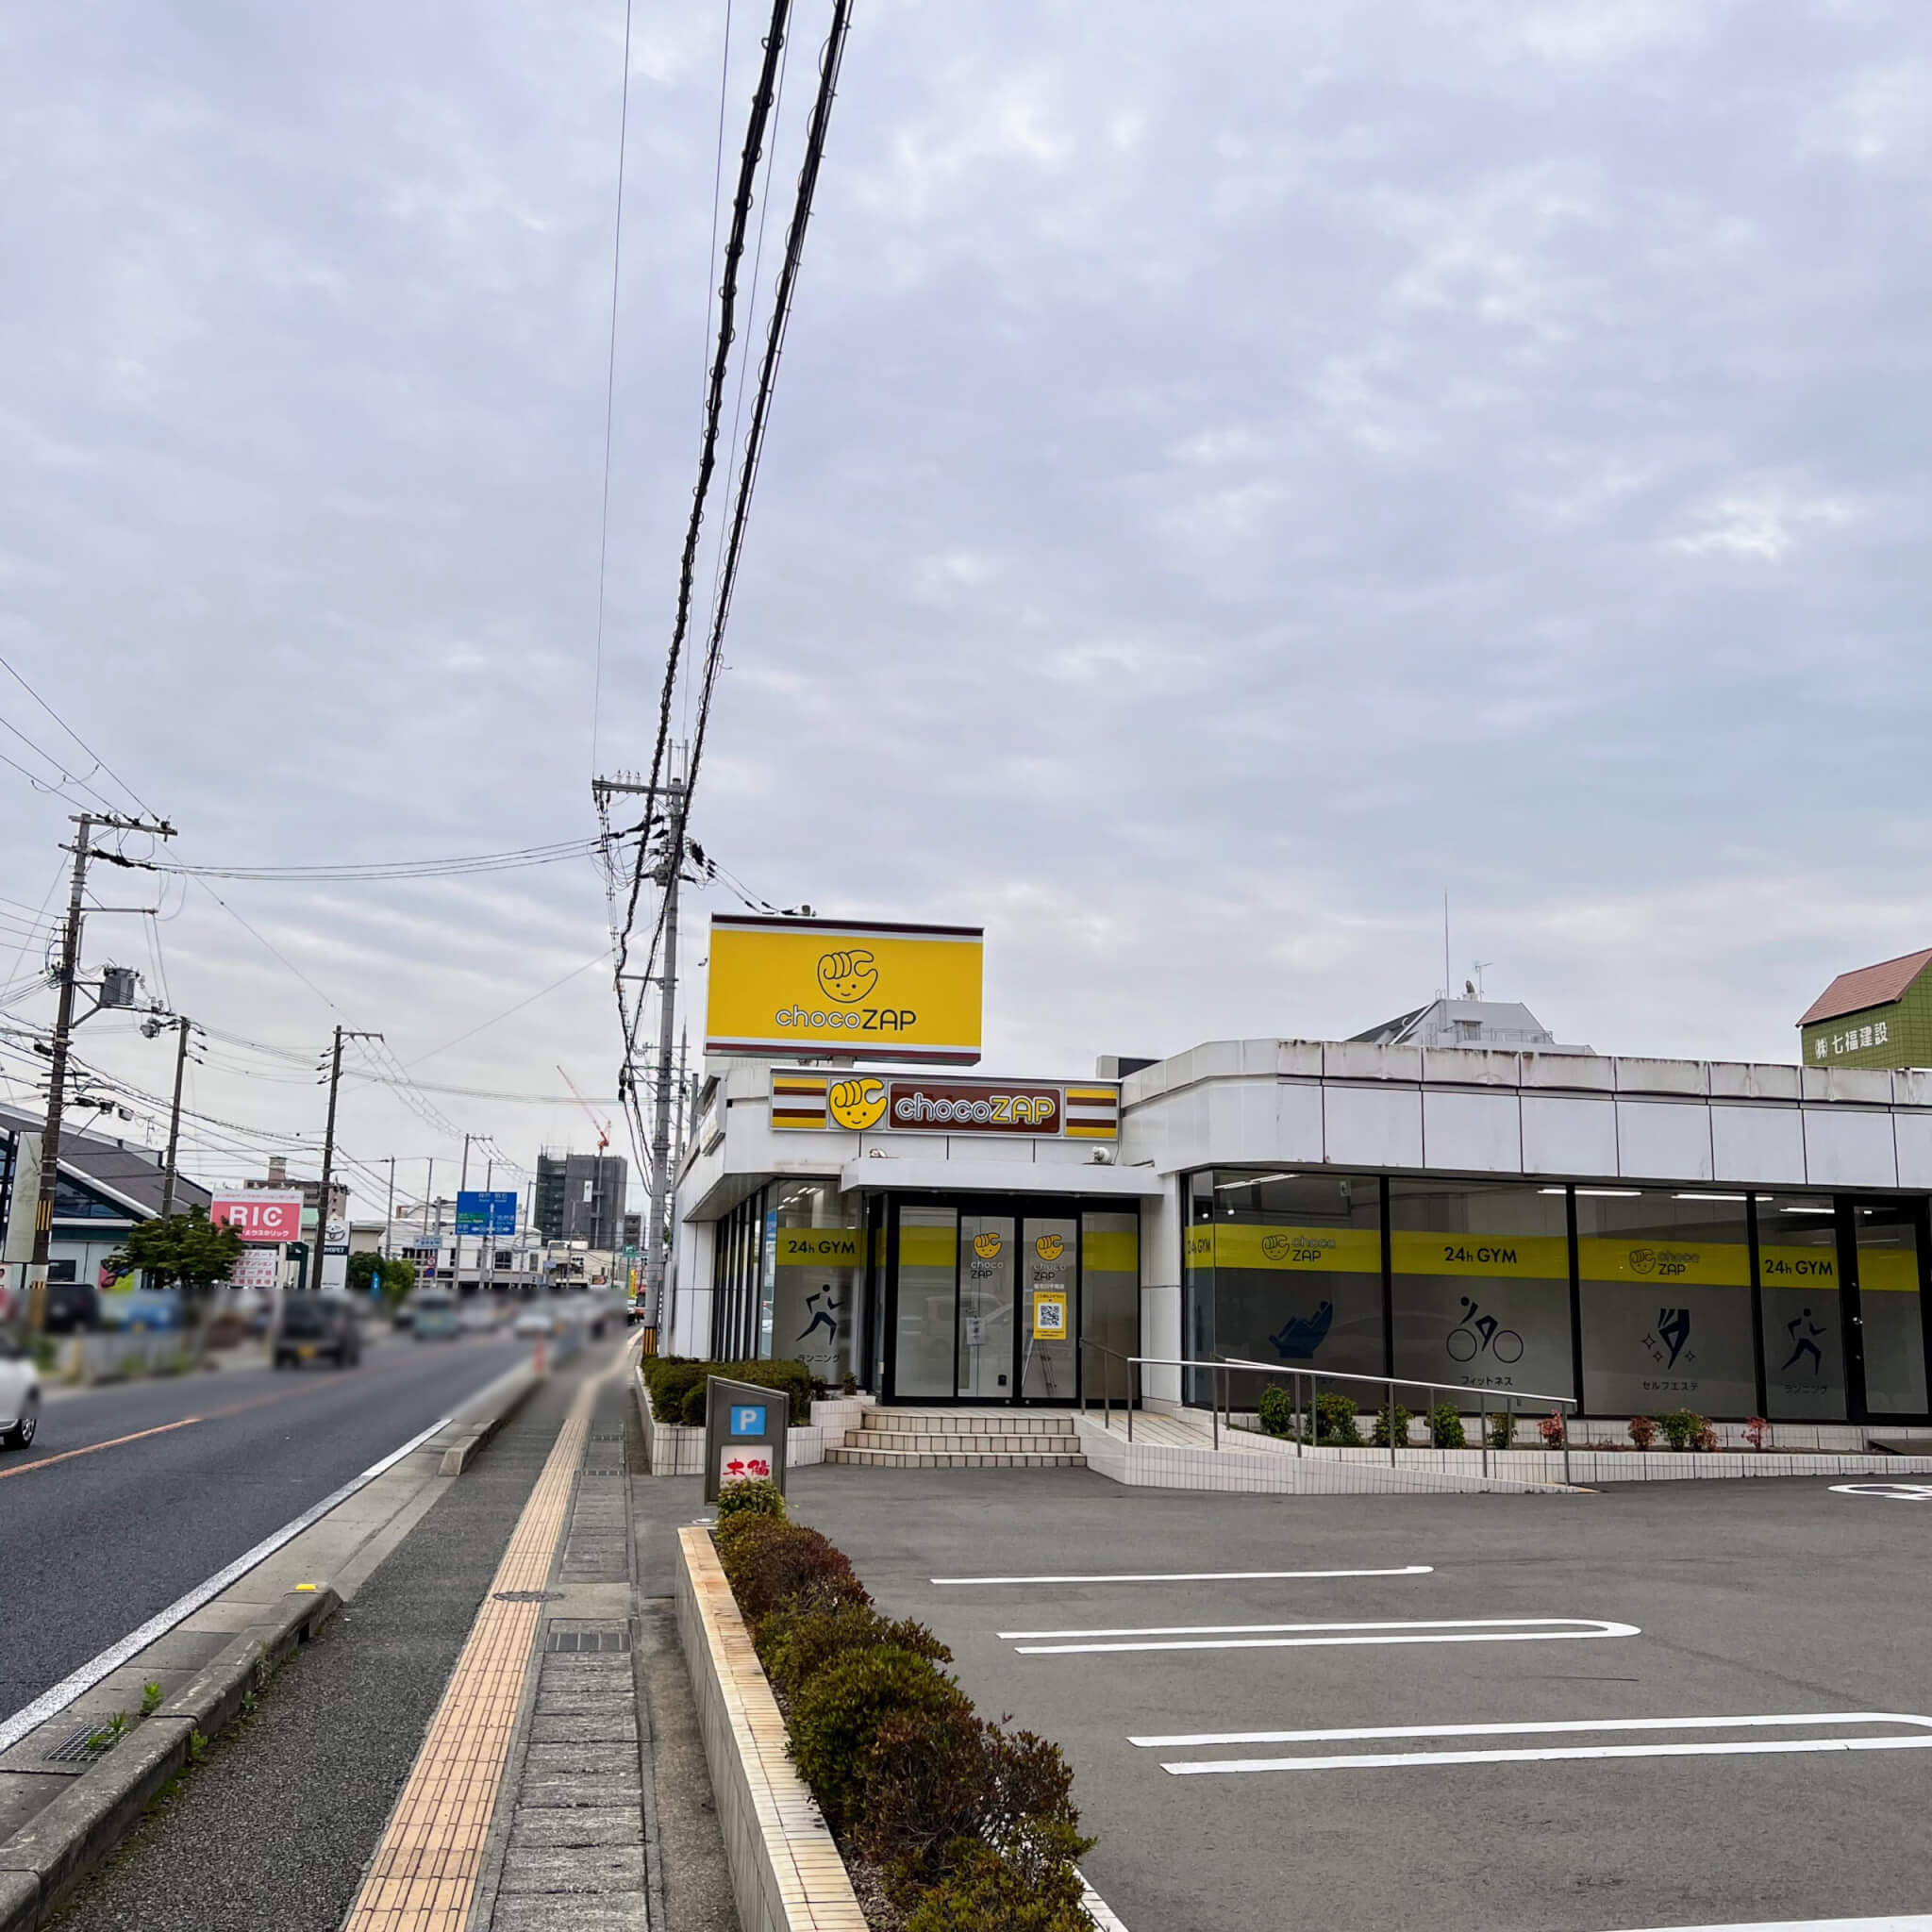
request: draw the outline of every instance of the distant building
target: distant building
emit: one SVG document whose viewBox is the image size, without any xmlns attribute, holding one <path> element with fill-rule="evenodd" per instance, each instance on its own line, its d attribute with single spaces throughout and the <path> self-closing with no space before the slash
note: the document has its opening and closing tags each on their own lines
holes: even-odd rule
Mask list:
<svg viewBox="0 0 1932 1932">
<path fill-rule="evenodd" d="M 534 1193 L 534 1218 L 538 1231 L 550 1241 L 584 1241 L 591 1250 L 611 1251 L 620 1248 L 627 1189 L 627 1164 L 621 1156 L 542 1153 L 539 1156 Z"/>
<path fill-rule="evenodd" d="M 1802 1062 L 1808 1067 L 1840 1066 L 1883 1069 L 1932 1066 L 1932 950 L 1924 950 L 1838 975 L 1799 1020 Z"/>
<path fill-rule="evenodd" d="M 1416 1045 L 1427 1048 L 1471 1047 L 1564 1055 L 1592 1055 L 1593 1049 L 1587 1045 L 1558 1042 L 1522 1002 L 1485 1001 L 1473 995 L 1462 999 L 1441 998 L 1352 1037 L 1350 1041 L 1378 1045 Z"/>
<path fill-rule="evenodd" d="M 316 1212 L 321 1195 L 321 1181 L 289 1176 L 286 1158 L 277 1156 L 269 1158 L 269 1172 L 265 1177 L 248 1179 L 244 1184 L 248 1189 L 268 1189 L 291 1191 L 298 1191 L 302 1193 L 305 1215 L 311 1216 Z M 348 1215 L 350 1190 L 345 1182 L 330 1180 L 328 1220 L 346 1222 Z"/>
</svg>

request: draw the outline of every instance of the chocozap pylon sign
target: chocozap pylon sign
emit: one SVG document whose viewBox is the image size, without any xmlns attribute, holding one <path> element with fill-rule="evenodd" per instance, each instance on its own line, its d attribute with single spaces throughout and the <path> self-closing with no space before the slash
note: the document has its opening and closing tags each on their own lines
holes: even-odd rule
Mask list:
<svg viewBox="0 0 1932 1932">
<path fill-rule="evenodd" d="M 705 1049 L 708 1054 L 809 1058 L 848 1055 L 857 1060 L 973 1066 L 981 1052 L 983 928 L 714 914 L 711 920 Z"/>
</svg>

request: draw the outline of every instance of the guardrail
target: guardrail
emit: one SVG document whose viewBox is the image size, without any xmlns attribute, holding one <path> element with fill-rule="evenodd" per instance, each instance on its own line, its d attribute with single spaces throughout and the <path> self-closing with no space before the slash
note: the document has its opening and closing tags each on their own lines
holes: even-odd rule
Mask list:
<svg viewBox="0 0 1932 1932">
<path fill-rule="evenodd" d="M 1393 1424 L 1396 1390 L 1424 1390 L 1431 1413 L 1438 1406 L 1437 1395 L 1479 1396 L 1483 1474 L 1490 1474 L 1489 1422 L 1493 1392 L 1404 1376 L 1371 1376 L 1223 1357 L 1210 1360 L 1128 1356 L 1083 1337 L 1079 1346 L 1126 1365 L 1128 1390 L 1124 1400 L 1127 1440 L 1131 1442 L 1140 1371 L 1149 1366 L 1208 1371 L 1211 1440 L 1218 1452 L 1224 1409 L 1227 1414 L 1230 1432 L 1236 1427 L 1228 1396 L 1229 1372 L 1288 1377 L 1292 1387 L 1295 1454 L 1302 1457 L 1307 1443 L 1316 1440 L 1320 1383 L 1353 1383 L 1386 1392 L 1390 1460 L 1395 1465 L 1402 1446 Z M 1549 1405 L 1565 1419 L 1561 1445 L 1565 1483 L 1570 1477 L 1569 1413 L 1580 1407 L 1576 1398 L 1522 1391 L 1504 1391 L 1506 1411 L 1513 1418 L 1520 1413 L 1519 1403 Z M 1106 1427 L 1111 1428 L 1112 1387 L 1109 1375 L 1103 1399 Z M 1082 1412 L 1091 1407 L 1083 1379 Z"/>
</svg>

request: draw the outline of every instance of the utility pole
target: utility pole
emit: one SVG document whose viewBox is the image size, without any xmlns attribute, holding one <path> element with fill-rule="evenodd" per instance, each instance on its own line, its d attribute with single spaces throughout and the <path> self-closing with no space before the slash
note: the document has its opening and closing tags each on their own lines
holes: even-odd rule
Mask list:
<svg viewBox="0 0 1932 1932">
<path fill-rule="evenodd" d="M 485 1225 L 478 1253 L 479 1281 L 479 1292 L 487 1292 L 493 1284 L 493 1248 L 494 1237 L 490 1210 L 486 1208 Z M 486 1162 L 486 1197 L 491 1191 L 493 1180 L 493 1158 Z M 490 1270 L 486 1274 L 486 1259 Z"/>
<path fill-rule="evenodd" d="M 379 1252 L 381 1258 L 386 1261 L 390 1257 L 391 1237 L 394 1215 L 396 1157 L 391 1156 L 388 1160 L 389 1179 L 384 1227 Z"/>
<path fill-rule="evenodd" d="M 175 835 L 170 824 L 111 813 L 81 813 L 73 820 L 78 833 L 70 850 L 74 853 L 69 907 L 63 935 L 57 1018 L 50 1060 L 47 1111 L 42 1134 L 42 1161 L 31 1254 L 26 1272 L 27 1326 L 36 1333 L 44 1326 L 47 1275 L 71 1034 L 74 1027 L 74 996 L 79 971 L 83 901 L 92 830 L 97 825 L 110 829 L 141 831 L 167 839 Z"/>
<path fill-rule="evenodd" d="M 336 1122 L 343 1043 L 346 1039 L 383 1039 L 381 1033 L 346 1030 L 339 1024 L 335 1027 L 329 1083 L 329 1093 L 317 1213 L 316 1236 L 311 1260 L 310 1291 L 321 1291 L 329 1209 Z"/>
<path fill-rule="evenodd" d="M 163 1220 L 172 1214 L 177 1180 L 177 1154 L 183 1087 L 191 1024 L 186 1015 L 177 1016 L 178 1039 L 160 1214 Z"/>
<path fill-rule="evenodd" d="M 664 894 L 663 941 L 658 976 L 660 1005 L 651 1155 L 650 1199 L 646 1269 L 646 1323 L 661 1324 L 666 1270 L 666 1233 L 672 1191 L 671 1135 L 672 1063 L 676 993 L 679 889 L 686 852 L 686 788 L 682 779 L 671 777 L 661 789 L 667 798 L 668 826 L 662 858 L 654 876 Z M 637 794 L 656 803 L 657 792 L 651 785 L 633 780 L 594 778 L 591 789 L 601 808 L 612 795 Z"/>
<path fill-rule="evenodd" d="M 466 1131 L 463 1137 L 463 1150 L 459 1173 L 459 1180 L 455 1234 L 455 1263 L 453 1291 L 459 1295 L 463 1232 L 461 1218 L 461 1196 L 467 1186 L 467 1164 L 472 1135 Z"/>
</svg>

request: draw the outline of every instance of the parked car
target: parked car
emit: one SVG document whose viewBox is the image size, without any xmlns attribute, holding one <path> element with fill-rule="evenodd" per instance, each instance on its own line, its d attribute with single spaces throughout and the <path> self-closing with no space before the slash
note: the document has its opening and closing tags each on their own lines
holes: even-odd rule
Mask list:
<svg viewBox="0 0 1932 1932">
<path fill-rule="evenodd" d="M 558 1331 L 559 1323 L 558 1313 L 547 1307 L 533 1306 L 519 1313 L 512 1331 L 518 1339 L 553 1338 Z"/>
<path fill-rule="evenodd" d="M 646 1322 L 648 1304 L 646 1293 L 641 1291 L 632 1296 L 627 1306 L 626 1325 L 633 1325 Z"/>
<path fill-rule="evenodd" d="M 275 1330 L 272 1360 L 275 1369 L 297 1367 L 306 1360 L 327 1359 L 339 1368 L 354 1367 L 359 1362 L 360 1338 L 353 1307 L 343 1298 L 297 1292 L 287 1298 Z"/>
<path fill-rule="evenodd" d="M 75 1279 L 56 1280 L 50 1277 L 46 1283 L 44 1330 L 51 1334 L 63 1334 L 92 1330 L 101 1325 L 100 1298 L 96 1286 L 92 1282 Z"/>
<path fill-rule="evenodd" d="M 418 1341 L 457 1339 L 461 1331 L 455 1296 L 444 1290 L 420 1290 L 409 1299 L 413 1313 L 411 1330 Z"/>
<path fill-rule="evenodd" d="M 41 1392 L 38 1374 L 31 1357 L 7 1337 L 0 1335 L 0 1449 L 28 1447 L 36 1433 Z"/>
</svg>

